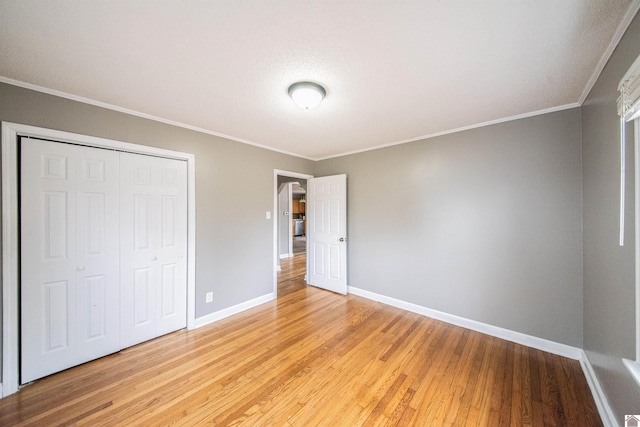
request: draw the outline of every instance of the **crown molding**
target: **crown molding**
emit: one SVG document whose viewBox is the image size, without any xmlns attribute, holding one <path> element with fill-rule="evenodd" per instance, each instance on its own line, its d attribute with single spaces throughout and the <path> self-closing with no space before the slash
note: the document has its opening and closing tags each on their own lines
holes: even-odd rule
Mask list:
<svg viewBox="0 0 640 427">
<path fill-rule="evenodd" d="M 433 138 L 465 131 L 484 127 L 532 117 L 565 110 L 580 107 L 582 104 L 574 103 L 563 105 L 507 117 L 490 121 L 483 122 L 435 133 L 420 136 L 395 142 L 379 145 L 372 147 L 320 158 L 312 159 L 317 161 L 346 156 L 394 146 Z"/>
<path fill-rule="evenodd" d="M 605 51 L 598 62 L 579 99 L 577 104 L 582 105 L 593 88 L 613 53 L 635 16 L 640 9 L 640 0 L 633 0 L 618 27 Z"/>
<path fill-rule="evenodd" d="M 129 109 L 115 105 L 87 98 L 29 83 L 1 76 L 0 77 L 0 82 L 19 87 L 63 98 L 83 103 L 142 118 L 210 135 L 268 150 L 279 153 L 309 160 L 317 160 L 312 158 L 298 154 L 274 148 L 248 140 L 180 122 Z"/>
</svg>

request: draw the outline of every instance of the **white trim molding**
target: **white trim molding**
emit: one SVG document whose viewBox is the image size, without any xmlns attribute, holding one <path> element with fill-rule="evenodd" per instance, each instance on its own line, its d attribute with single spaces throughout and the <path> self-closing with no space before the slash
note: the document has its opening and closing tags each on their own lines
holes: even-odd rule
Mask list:
<svg viewBox="0 0 640 427">
<path fill-rule="evenodd" d="M 640 384 L 640 362 L 627 359 L 622 359 L 623 363 L 627 368 L 637 383 L 639 386 Z"/>
<path fill-rule="evenodd" d="M 190 130 L 197 132 L 214 136 L 253 146 L 271 151 L 293 156 L 309 160 L 317 160 L 302 155 L 278 149 L 262 144 L 241 138 L 203 128 L 177 121 L 134 110 L 103 102 L 61 91 L 25 82 L 18 80 L 0 76 L 0 82 L 19 87 L 71 100 L 90 105 L 134 116 Z"/>
<path fill-rule="evenodd" d="M 580 107 L 580 103 L 575 102 L 567 104 L 530 112 L 469 125 L 433 133 L 393 142 L 378 145 L 362 149 L 350 151 L 338 154 L 313 159 L 311 160 L 319 161 L 356 154 L 362 153 L 379 149 L 391 147 L 398 145 L 425 140 L 466 131 L 528 118 Z"/>
<path fill-rule="evenodd" d="M 241 303 L 218 311 L 214 312 L 202 317 L 197 318 L 196 321 L 195 327 L 199 328 L 213 323 L 242 312 L 268 302 L 272 301 L 277 298 L 275 293 L 270 293 Z"/>
<path fill-rule="evenodd" d="M 629 6 L 622 20 L 618 26 L 609 44 L 603 53 L 592 74 L 584 88 L 578 101 L 578 105 L 582 105 L 591 91 L 620 41 L 640 8 L 640 0 L 633 0 Z"/>
<path fill-rule="evenodd" d="M 616 419 L 612 409 L 596 375 L 586 353 L 582 350 L 582 356 L 580 363 L 598 410 L 600 416 L 605 427 L 615 427 L 621 424 L 615 420 Z"/>
<path fill-rule="evenodd" d="M 634 163 L 635 211 L 634 215 L 635 225 L 635 317 L 636 349 L 635 360 L 623 359 L 623 362 L 636 382 L 640 385 L 640 118 L 634 119 Z"/>
<path fill-rule="evenodd" d="M 195 185 L 195 156 L 192 154 L 84 135 L 7 122 L 2 122 L 2 143 L 1 147 L 2 163 L 2 267 L 2 314 L 3 318 L 2 329 L 2 397 L 17 392 L 19 385 L 19 309 L 18 291 L 19 287 L 18 270 L 19 253 L 18 198 L 19 185 L 18 172 L 18 136 L 25 136 L 78 144 L 88 146 L 182 160 L 187 161 L 187 184 L 188 188 L 187 201 L 188 216 L 187 269 L 187 329 L 195 328 L 195 270 L 196 246 Z"/>
<path fill-rule="evenodd" d="M 414 137 L 402 140 L 382 144 L 372 147 L 340 153 L 322 157 L 311 157 L 275 148 L 252 141 L 226 134 L 145 113 L 111 104 L 106 103 L 37 85 L 0 76 L 0 82 L 19 87 L 103 108 L 190 130 L 222 138 L 276 152 L 312 161 L 318 161 L 355 154 L 436 137 L 512 121 L 541 115 L 573 108 L 581 107 L 583 101 L 566 104 L 483 122 Z M 588 95 L 590 82 L 584 92 Z M 602 70 L 594 74 L 596 79 Z M 633 0 L 639 3 L 640 0 Z"/>
<path fill-rule="evenodd" d="M 2 166 L 2 295 L 2 314 L 3 318 L 2 329 L 2 398 L 17 391 L 19 382 L 18 373 L 19 356 L 18 343 L 18 315 L 19 311 L 18 288 L 18 177 L 16 129 L 6 123 L 2 123 L 2 142 L 1 146 Z"/>
</svg>

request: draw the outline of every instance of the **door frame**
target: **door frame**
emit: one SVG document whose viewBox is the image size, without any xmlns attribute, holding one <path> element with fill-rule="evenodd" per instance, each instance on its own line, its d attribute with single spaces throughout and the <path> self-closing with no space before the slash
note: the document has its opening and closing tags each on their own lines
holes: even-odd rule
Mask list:
<svg viewBox="0 0 640 427">
<path fill-rule="evenodd" d="M 273 294 L 276 299 L 277 297 L 277 277 L 279 256 L 278 243 L 278 180 L 278 176 L 283 176 L 307 180 L 315 177 L 312 175 L 296 172 L 274 169 L 273 198 L 273 213 L 272 217 L 273 221 L 273 285 Z"/>
<path fill-rule="evenodd" d="M 0 395 L 4 397 L 16 392 L 19 387 L 19 276 L 19 222 L 18 199 L 19 192 L 18 163 L 18 136 L 32 137 L 76 144 L 92 147 L 101 148 L 187 161 L 187 329 L 195 329 L 195 261 L 196 239 L 195 192 L 195 158 L 193 154 L 79 134 L 8 122 L 2 122 L 1 168 L 2 234 L 2 379 L 0 385 Z"/>
</svg>

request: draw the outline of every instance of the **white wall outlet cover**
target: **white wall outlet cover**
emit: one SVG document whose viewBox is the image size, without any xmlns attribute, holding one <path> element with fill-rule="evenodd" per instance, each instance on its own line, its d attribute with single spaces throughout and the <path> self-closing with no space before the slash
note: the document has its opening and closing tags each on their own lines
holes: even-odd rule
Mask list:
<svg viewBox="0 0 640 427">
<path fill-rule="evenodd" d="M 213 292 L 207 292 L 206 295 L 206 303 L 211 303 L 213 300 Z"/>
<path fill-rule="evenodd" d="M 271 213 L 270 211 L 266 211 L 266 215 L 265 216 L 267 220 L 271 219 Z"/>
</svg>

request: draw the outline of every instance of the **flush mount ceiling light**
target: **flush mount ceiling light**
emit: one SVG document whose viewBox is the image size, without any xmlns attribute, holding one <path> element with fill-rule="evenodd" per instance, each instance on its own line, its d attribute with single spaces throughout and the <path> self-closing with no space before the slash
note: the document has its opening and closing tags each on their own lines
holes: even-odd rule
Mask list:
<svg viewBox="0 0 640 427">
<path fill-rule="evenodd" d="M 289 95 L 297 105 L 307 110 L 314 108 L 322 101 L 326 94 L 325 89 L 320 85 L 312 82 L 308 82 L 298 82 L 291 85 L 288 90 Z"/>
</svg>

